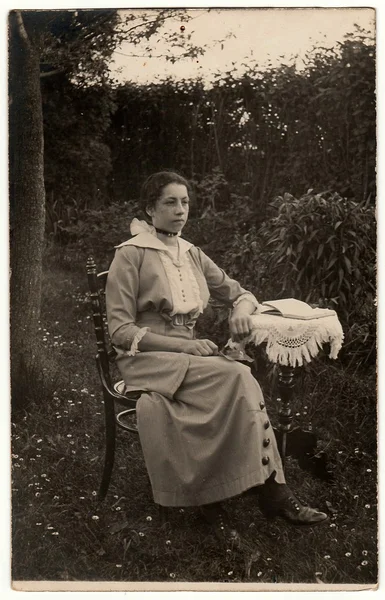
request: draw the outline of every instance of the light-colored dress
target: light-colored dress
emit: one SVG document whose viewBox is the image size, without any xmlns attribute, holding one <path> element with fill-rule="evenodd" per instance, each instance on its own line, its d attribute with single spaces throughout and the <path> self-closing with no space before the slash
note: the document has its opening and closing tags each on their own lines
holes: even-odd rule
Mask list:
<svg viewBox="0 0 385 600">
<path fill-rule="evenodd" d="M 285 479 L 273 431 L 269 421 L 260 387 L 247 366 L 220 356 L 201 357 L 178 352 L 138 351 L 138 344 L 147 331 L 163 335 L 195 339 L 194 325 L 199 315 L 207 305 L 210 295 L 230 307 L 246 296 L 257 304 L 254 297 L 226 274 L 199 248 L 178 237 L 178 255 L 152 234 L 144 232 L 118 246 L 109 271 L 106 289 L 107 315 L 111 339 L 117 351 L 117 363 L 128 390 L 144 390 L 137 404 L 138 430 L 155 502 L 165 506 L 193 506 L 219 501 L 239 494 L 251 487 L 262 484 L 275 470 L 277 482 L 284 483 Z"/>
</svg>

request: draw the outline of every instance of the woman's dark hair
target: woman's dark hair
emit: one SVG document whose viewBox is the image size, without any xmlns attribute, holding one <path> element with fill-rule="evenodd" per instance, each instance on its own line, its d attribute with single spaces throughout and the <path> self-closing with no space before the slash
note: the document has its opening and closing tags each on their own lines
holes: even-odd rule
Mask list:
<svg viewBox="0 0 385 600">
<path fill-rule="evenodd" d="M 189 196 L 192 195 L 192 189 L 190 184 L 183 176 L 171 171 L 161 171 L 149 176 L 142 186 L 140 198 L 140 206 L 144 214 L 148 218 L 145 208 L 151 208 L 155 207 L 156 201 L 160 198 L 163 188 L 169 184 L 174 183 L 186 186 Z"/>
</svg>

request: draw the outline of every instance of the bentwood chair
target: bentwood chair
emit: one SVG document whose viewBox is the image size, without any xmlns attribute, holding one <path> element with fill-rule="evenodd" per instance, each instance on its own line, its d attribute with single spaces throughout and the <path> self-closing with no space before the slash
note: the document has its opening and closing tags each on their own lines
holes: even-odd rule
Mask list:
<svg viewBox="0 0 385 600">
<path fill-rule="evenodd" d="M 105 456 L 104 467 L 99 492 L 100 501 L 106 497 L 111 479 L 115 455 L 117 426 L 131 433 L 138 434 L 136 423 L 136 402 L 140 398 L 141 392 L 124 393 L 125 382 L 121 379 L 114 382 L 111 375 L 111 367 L 116 355 L 109 339 L 105 306 L 105 287 L 109 271 L 98 272 L 94 259 L 90 257 L 87 261 L 87 274 L 92 310 L 94 328 L 97 346 L 96 364 L 102 388 L 104 402 L 105 422 Z"/>
</svg>

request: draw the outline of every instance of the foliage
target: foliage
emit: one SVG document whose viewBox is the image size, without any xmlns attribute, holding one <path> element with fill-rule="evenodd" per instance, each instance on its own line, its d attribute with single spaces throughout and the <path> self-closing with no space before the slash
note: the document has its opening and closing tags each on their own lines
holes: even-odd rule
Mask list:
<svg viewBox="0 0 385 600">
<path fill-rule="evenodd" d="M 56 240 L 60 235 L 61 242 L 66 245 L 65 252 L 60 252 L 65 264 L 74 261 L 84 261 L 90 255 L 107 267 L 113 257 L 114 247 L 130 237 L 129 225 L 133 217 L 138 214 L 138 205 L 134 202 L 121 204 L 113 204 L 103 209 L 88 209 L 78 212 L 75 206 L 70 218 L 64 221 L 58 221 L 57 225 L 58 229 L 55 235 Z M 55 253 L 55 244 L 51 250 L 51 255 Z"/>
<path fill-rule="evenodd" d="M 225 73 L 219 73 L 210 88 L 201 81 L 175 81 L 167 78 L 161 83 L 139 86 L 129 83 L 117 87 L 117 111 L 112 120 L 109 142 L 112 151 L 114 201 L 127 200 L 127 192 L 137 196 L 141 182 L 150 173 L 165 167 L 175 167 L 200 185 L 215 173 L 222 174 L 229 192 L 249 197 L 255 213 L 263 220 L 271 198 L 290 189 L 296 195 L 301 195 L 312 185 L 318 189 L 332 189 L 359 202 L 370 197 L 373 203 L 375 199 L 375 65 L 373 41 L 357 29 L 335 50 L 317 47 L 305 57 L 300 70 L 295 63 L 261 69 L 257 62 L 244 65 L 241 75 L 235 67 Z M 221 212 L 227 206 L 229 197 L 227 193 L 215 202 L 216 211 Z"/>
<path fill-rule="evenodd" d="M 179 31 L 164 31 L 165 25 L 169 20 L 187 21 L 191 18 L 184 9 L 161 9 L 150 11 L 132 11 L 120 13 L 112 10 L 22 11 L 40 53 L 40 61 L 44 116 L 45 154 L 45 169 L 47 197 L 47 232 L 56 234 L 59 230 L 58 221 L 70 223 L 67 217 L 69 211 L 73 216 L 73 205 L 79 210 L 106 205 L 110 200 L 113 179 L 110 148 L 106 142 L 105 134 L 110 124 L 111 117 L 116 110 L 114 84 L 110 68 L 111 54 L 123 42 L 147 52 L 155 37 L 162 34 L 168 42 L 166 58 L 174 60 L 178 58 L 197 56 L 205 51 L 203 47 L 196 47 L 191 41 L 191 34 L 184 35 Z"/>
<path fill-rule="evenodd" d="M 308 193 L 298 199 L 288 194 L 277 197 L 271 205 L 277 214 L 267 221 L 259 231 L 270 253 L 269 263 L 272 277 L 276 276 L 281 283 L 280 295 L 293 295 L 307 302 L 315 302 L 323 305 L 334 304 L 343 317 L 362 311 L 364 305 L 374 301 L 375 291 L 375 219 L 373 207 L 342 198 L 338 194 L 326 192 L 317 194 L 309 189 Z"/>
</svg>

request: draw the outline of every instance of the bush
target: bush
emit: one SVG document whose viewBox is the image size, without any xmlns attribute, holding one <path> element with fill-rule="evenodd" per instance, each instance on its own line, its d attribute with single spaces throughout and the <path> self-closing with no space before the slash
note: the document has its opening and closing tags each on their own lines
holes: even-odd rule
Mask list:
<svg viewBox="0 0 385 600">
<path fill-rule="evenodd" d="M 315 194 L 311 190 L 298 200 L 289 194 L 276 198 L 272 205 L 278 214 L 263 225 L 259 231 L 271 253 L 270 270 L 282 283 L 280 294 L 301 297 L 304 301 L 337 306 L 340 315 L 347 317 L 363 309 L 368 302 L 373 303 L 375 292 L 375 261 L 376 257 L 375 238 L 375 217 L 373 207 L 342 198 L 337 194 L 328 192 Z"/>
<path fill-rule="evenodd" d="M 96 260 L 108 266 L 113 257 L 115 246 L 131 237 L 129 225 L 132 219 L 139 211 L 136 201 L 131 201 L 120 204 L 115 203 L 101 209 L 90 209 L 84 210 L 76 216 L 72 222 L 66 225 L 62 224 L 60 228 L 61 253 L 64 258 L 64 262 L 73 261 L 78 262 L 86 259 L 88 255 L 92 255 Z"/>
<path fill-rule="evenodd" d="M 280 282 L 280 288 L 277 292 L 280 297 L 295 297 L 317 305 L 334 307 L 347 330 L 347 342 L 354 343 L 350 349 L 357 353 L 357 343 L 365 346 L 364 354 L 375 352 L 375 311 L 374 304 L 376 289 L 375 276 L 376 254 L 376 224 L 373 206 L 341 197 L 336 193 L 324 192 L 316 194 L 310 191 L 298 199 L 289 194 L 277 197 L 271 205 L 276 214 L 262 225 L 259 231 L 268 253 L 269 274 L 275 281 Z"/>
</svg>

